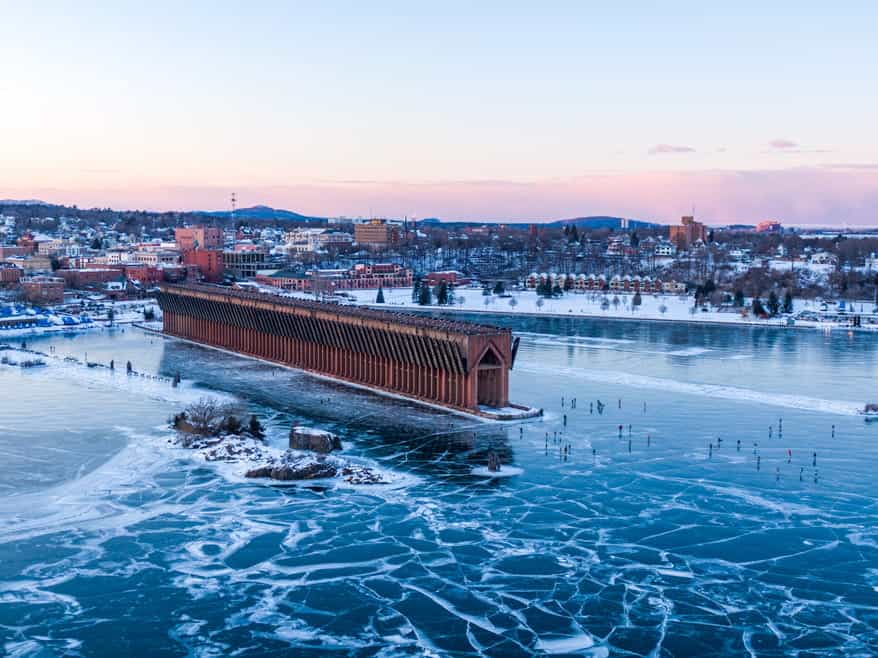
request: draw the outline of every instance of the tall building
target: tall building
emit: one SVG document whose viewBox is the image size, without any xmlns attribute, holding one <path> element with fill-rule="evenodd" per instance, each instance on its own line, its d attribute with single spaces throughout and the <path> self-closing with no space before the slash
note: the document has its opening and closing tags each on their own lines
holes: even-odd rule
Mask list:
<svg viewBox="0 0 878 658">
<path fill-rule="evenodd" d="M 756 231 L 761 233 L 768 232 L 780 232 L 782 229 L 781 223 L 775 220 L 765 220 L 758 223 L 756 227 Z"/>
<path fill-rule="evenodd" d="M 234 251 L 226 251 L 222 252 L 224 270 L 226 271 L 238 280 L 254 278 L 259 270 L 266 269 L 266 264 L 267 252 L 260 250 L 238 250 Z"/>
<path fill-rule="evenodd" d="M 680 225 L 669 226 L 669 239 L 680 249 L 689 249 L 696 241 L 706 242 L 706 237 L 707 233 L 705 224 L 695 221 L 694 216 L 682 216 Z"/>
<path fill-rule="evenodd" d="M 361 245 L 369 245 L 379 247 L 392 246 L 398 244 L 402 238 L 402 231 L 400 227 L 389 223 L 383 219 L 374 219 L 367 223 L 355 224 L 354 229 L 354 233 L 355 241 Z"/>
<path fill-rule="evenodd" d="M 224 262 L 224 254 L 221 250 L 209 249 L 198 249 L 183 253 L 183 264 L 188 265 L 197 266 L 204 280 L 213 283 L 217 283 L 222 281 L 225 267 Z"/>
<path fill-rule="evenodd" d="M 210 249 L 222 249 L 224 240 L 222 229 L 213 227 L 196 226 L 175 228 L 175 241 L 178 249 L 182 252 L 190 251 L 197 248 Z"/>
</svg>

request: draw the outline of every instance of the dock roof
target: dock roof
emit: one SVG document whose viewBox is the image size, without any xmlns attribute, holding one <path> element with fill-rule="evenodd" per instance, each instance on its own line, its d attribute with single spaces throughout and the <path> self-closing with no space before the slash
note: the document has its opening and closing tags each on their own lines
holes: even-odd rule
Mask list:
<svg viewBox="0 0 878 658">
<path fill-rule="evenodd" d="M 225 296 L 234 299 L 257 301 L 277 305 L 333 313 L 354 318 L 404 325 L 410 327 L 469 335 L 491 335 L 511 333 L 509 329 L 478 323 L 435 318 L 417 314 L 375 309 L 371 308 L 310 300 L 300 298 L 248 291 L 239 290 L 225 286 L 205 284 L 164 284 L 161 289 L 168 293 L 184 294 L 188 291 L 199 293 Z"/>
</svg>

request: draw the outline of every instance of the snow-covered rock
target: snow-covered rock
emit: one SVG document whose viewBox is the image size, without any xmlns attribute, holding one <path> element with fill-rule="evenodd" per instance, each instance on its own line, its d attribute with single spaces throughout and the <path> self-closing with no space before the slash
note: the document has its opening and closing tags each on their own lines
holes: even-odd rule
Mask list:
<svg viewBox="0 0 878 658">
<path fill-rule="evenodd" d="M 342 449 L 342 445 L 340 439 L 335 435 L 330 432 L 323 430 L 301 426 L 296 426 L 291 429 L 289 437 L 289 448 L 295 450 L 300 450 L 311 451 L 323 454 Z"/>
</svg>

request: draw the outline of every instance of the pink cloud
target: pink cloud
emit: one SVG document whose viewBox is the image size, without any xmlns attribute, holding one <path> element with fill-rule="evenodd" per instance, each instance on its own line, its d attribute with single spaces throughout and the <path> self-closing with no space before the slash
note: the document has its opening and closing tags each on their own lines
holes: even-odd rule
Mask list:
<svg viewBox="0 0 878 658">
<path fill-rule="evenodd" d="M 787 139 L 779 138 L 773 140 L 769 142 L 769 146 L 774 149 L 784 150 L 789 149 L 799 149 L 799 143 Z"/>
<path fill-rule="evenodd" d="M 684 146 L 664 144 L 659 144 L 649 149 L 649 154 L 653 155 L 658 154 L 670 154 L 691 153 L 696 152 L 694 148 L 688 146 Z"/>
</svg>

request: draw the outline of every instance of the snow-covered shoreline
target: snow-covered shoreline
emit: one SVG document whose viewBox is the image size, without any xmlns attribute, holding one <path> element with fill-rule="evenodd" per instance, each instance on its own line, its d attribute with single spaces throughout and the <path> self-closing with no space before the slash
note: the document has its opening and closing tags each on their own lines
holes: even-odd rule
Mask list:
<svg viewBox="0 0 878 658">
<path fill-rule="evenodd" d="M 838 322 L 825 322 L 795 318 L 794 323 L 789 324 L 787 316 L 764 319 L 743 316 L 739 313 L 724 311 L 694 309 L 694 297 L 686 295 L 641 294 L 641 305 L 635 309 L 631 304 L 634 295 L 624 293 L 590 294 L 567 293 L 560 298 L 546 299 L 538 297 L 534 291 L 514 291 L 505 296 L 494 295 L 486 296 L 478 289 L 459 289 L 454 292 L 458 302 L 447 305 L 420 305 L 412 301 L 411 288 L 383 290 L 385 304 L 375 303 L 376 291 L 369 290 L 347 291 L 351 303 L 381 309 L 412 312 L 475 313 L 508 316 L 537 317 L 575 317 L 621 321 L 640 321 L 752 327 L 797 328 L 829 330 L 836 329 L 860 331 L 875 333 L 878 328 L 866 326 L 854 328 Z M 818 310 L 816 302 L 797 301 L 795 311 Z M 302 298 L 309 295 L 297 294 Z"/>
</svg>

